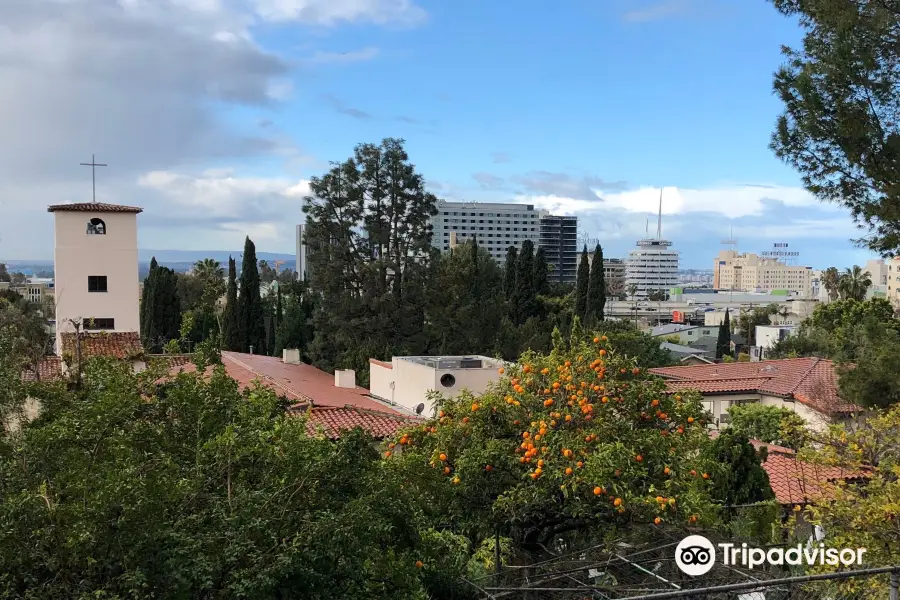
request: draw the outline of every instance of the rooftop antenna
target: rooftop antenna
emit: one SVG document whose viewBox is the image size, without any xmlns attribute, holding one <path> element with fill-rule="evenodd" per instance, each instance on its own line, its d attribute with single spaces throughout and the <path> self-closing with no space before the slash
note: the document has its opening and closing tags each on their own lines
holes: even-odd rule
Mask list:
<svg viewBox="0 0 900 600">
<path fill-rule="evenodd" d="M 657 236 L 656 240 L 662 240 L 661 233 L 661 226 L 662 206 L 663 192 L 663 188 L 661 188 L 660 191 L 659 208 L 658 221 Z"/>
<path fill-rule="evenodd" d="M 648 216 L 646 220 L 645 233 L 645 237 L 648 238 L 649 238 L 649 218 Z"/>
<path fill-rule="evenodd" d="M 728 247 L 729 250 L 735 250 L 737 245 L 737 241 L 733 235 L 733 224 L 730 229 L 730 234 L 728 238 L 721 240 L 721 244 Z"/>
</svg>

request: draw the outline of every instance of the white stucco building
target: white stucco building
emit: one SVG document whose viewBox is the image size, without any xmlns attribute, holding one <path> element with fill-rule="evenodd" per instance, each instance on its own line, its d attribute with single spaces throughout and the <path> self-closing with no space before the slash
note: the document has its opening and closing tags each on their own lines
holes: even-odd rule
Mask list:
<svg viewBox="0 0 900 600">
<path fill-rule="evenodd" d="M 436 391 L 449 398 L 457 397 L 464 389 L 476 394 L 482 394 L 490 383 L 501 378 L 498 369 L 504 365 L 501 361 L 483 356 L 445 356 L 441 357 L 411 356 L 407 357 L 393 357 L 391 363 L 370 359 L 370 393 L 373 397 L 415 412 L 419 404 L 424 405 L 420 414 L 427 417 L 434 414 L 436 405 L 428 398 L 429 392 Z"/>
<path fill-rule="evenodd" d="M 767 292 L 781 290 L 798 294 L 803 297 L 812 297 L 813 291 L 812 281 L 813 273 L 812 267 L 788 265 L 773 257 L 766 257 L 751 253 L 739 253 L 734 250 L 721 250 L 714 261 L 713 288 L 727 290 Z"/>
<path fill-rule="evenodd" d="M 668 291 L 678 285 L 679 252 L 670 248 L 673 242 L 661 239 L 645 239 L 637 242 L 638 249 L 630 252 L 626 260 L 625 277 L 625 284 L 626 292 L 632 285 L 636 287 L 635 299 L 646 299 L 650 291 L 659 290 Z"/>
<path fill-rule="evenodd" d="M 84 332 L 139 333 L 139 288 L 137 234 L 137 216 L 143 209 L 135 207 L 97 203 L 75 203 L 49 206 L 47 210 L 55 216 L 55 246 L 54 255 L 57 349 L 62 349 L 61 336 L 76 331 L 73 323 L 80 323 Z"/>
</svg>

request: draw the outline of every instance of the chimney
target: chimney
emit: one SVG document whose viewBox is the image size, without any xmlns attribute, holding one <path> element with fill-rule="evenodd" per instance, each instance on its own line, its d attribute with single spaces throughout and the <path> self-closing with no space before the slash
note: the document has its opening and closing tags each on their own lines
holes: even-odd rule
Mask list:
<svg viewBox="0 0 900 600">
<path fill-rule="evenodd" d="M 288 364 L 300 364 L 300 354 L 299 349 L 283 349 L 283 363 Z"/>
<path fill-rule="evenodd" d="M 335 370 L 335 387 L 342 388 L 348 388 L 353 389 L 356 387 L 355 378 L 355 371 L 350 369 Z"/>
</svg>

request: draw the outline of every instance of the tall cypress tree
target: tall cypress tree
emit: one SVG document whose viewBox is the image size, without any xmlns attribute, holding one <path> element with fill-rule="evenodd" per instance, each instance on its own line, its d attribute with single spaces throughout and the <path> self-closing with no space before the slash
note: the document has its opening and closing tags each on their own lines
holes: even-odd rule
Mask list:
<svg viewBox="0 0 900 600">
<path fill-rule="evenodd" d="M 532 240 L 524 240 L 517 261 L 516 272 L 515 295 L 517 324 L 523 324 L 538 311 L 534 287 L 534 259 L 533 255 L 534 251 Z"/>
<path fill-rule="evenodd" d="M 155 310 L 156 306 L 155 293 L 156 282 L 158 278 L 158 264 L 154 256 L 152 257 L 149 272 L 142 289 L 140 307 L 140 331 L 143 342 L 146 348 L 153 346 L 151 341 L 158 337 L 158 333 L 155 330 Z"/>
<path fill-rule="evenodd" d="M 575 315 L 579 317 L 582 321 L 586 321 L 588 302 L 588 292 L 590 276 L 589 255 L 585 244 L 581 257 L 577 272 L 576 288 L 575 295 Z"/>
<path fill-rule="evenodd" d="M 517 266 L 518 253 L 515 246 L 510 246 L 507 251 L 505 262 L 504 283 L 504 291 L 506 299 L 511 302 L 514 301 L 515 293 Z"/>
<path fill-rule="evenodd" d="M 726 310 L 722 324 L 719 329 L 716 347 L 716 352 L 715 357 L 720 360 L 723 356 L 731 354 L 730 345 L 730 334 L 731 332 L 729 311 L 727 308 Z"/>
<path fill-rule="evenodd" d="M 240 341 L 238 325 L 238 308 L 237 297 L 236 264 L 233 258 L 229 256 L 229 264 L 228 279 L 226 291 L 226 302 L 223 317 L 223 322 L 222 341 L 223 349 L 231 351 L 240 351 Z"/>
<path fill-rule="evenodd" d="M 242 265 L 242 269 L 239 280 L 238 311 L 238 330 L 241 352 L 250 352 L 252 346 L 254 352 L 264 353 L 266 337 L 265 330 L 264 314 L 260 292 L 260 280 L 254 242 L 246 237 Z"/>
<path fill-rule="evenodd" d="M 604 315 L 606 299 L 604 265 L 603 252 L 601 246 L 598 244 L 595 249 L 590 270 L 590 277 L 588 289 L 587 309 L 588 317 L 586 320 L 589 325 L 593 325 L 604 320 Z"/>
<path fill-rule="evenodd" d="M 543 247 L 538 247 L 534 257 L 533 282 L 533 287 L 536 295 L 541 295 L 547 291 L 548 283 L 548 265 Z"/>
</svg>

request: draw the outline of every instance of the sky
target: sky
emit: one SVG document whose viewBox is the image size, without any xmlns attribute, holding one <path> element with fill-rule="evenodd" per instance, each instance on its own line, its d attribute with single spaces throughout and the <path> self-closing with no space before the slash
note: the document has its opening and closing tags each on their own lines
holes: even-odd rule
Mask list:
<svg viewBox="0 0 900 600">
<path fill-rule="evenodd" d="M 764 0 L 518 0 L 5 0 L 0 3 L 0 251 L 0 260 L 52 259 L 53 223 L 47 205 L 91 200 L 91 155 L 109 166 L 97 168 L 97 201 L 141 206 L 139 246 L 146 249 L 239 250 L 248 234 L 260 251 L 293 253 L 309 179 L 352 154 L 355 144 L 399 136 L 432 192 L 447 200 L 522 202 L 563 214 L 578 214 L 582 237 L 603 243 L 606 256 L 624 256 L 648 230 L 654 236 L 660 189 L 663 197 L 663 237 L 673 240 L 684 268 L 710 268 L 724 238 L 735 238 L 741 251 L 762 252 L 781 242 L 800 252 L 799 263 L 816 267 L 862 265 L 869 255 L 850 241 L 861 236 L 844 208 L 819 202 L 803 190 L 799 177 L 768 150 L 769 137 L 782 106 L 772 92 L 772 75 L 782 62 L 780 46 L 798 44 L 802 32 Z"/>
</svg>

